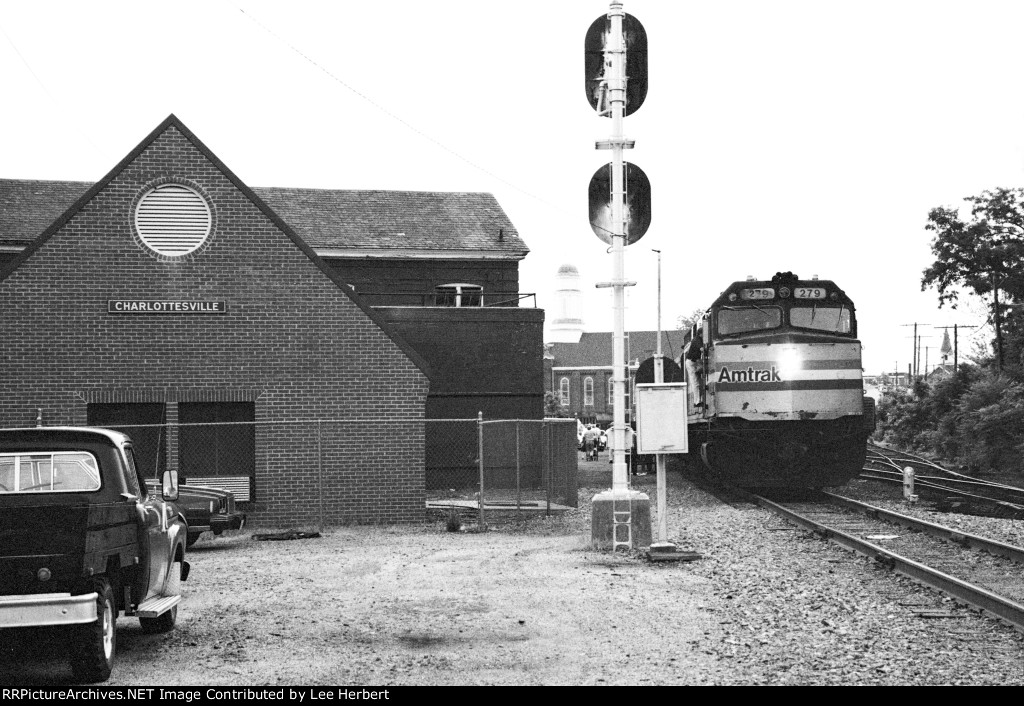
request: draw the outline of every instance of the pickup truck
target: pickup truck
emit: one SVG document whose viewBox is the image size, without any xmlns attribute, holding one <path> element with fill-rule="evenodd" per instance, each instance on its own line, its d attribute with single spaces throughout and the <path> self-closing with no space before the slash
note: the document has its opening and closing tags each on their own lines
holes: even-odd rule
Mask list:
<svg viewBox="0 0 1024 706">
<path fill-rule="evenodd" d="M 116 654 L 116 619 L 120 613 L 138 617 L 144 632 L 167 632 L 175 626 L 181 582 L 187 579 L 190 565 L 184 560 L 188 525 L 176 503 L 177 491 L 176 471 L 164 472 L 160 493 L 149 491 L 135 464 L 131 439 L 123 433 L 100 428 L 38 427 L 22 429 L 0 429 L 0 640 L 4 629 L 40 626 L 61 626 L 68 631 L 71 671 L 79 682 L 99 682 L 109 678 Z"/>
</svg>

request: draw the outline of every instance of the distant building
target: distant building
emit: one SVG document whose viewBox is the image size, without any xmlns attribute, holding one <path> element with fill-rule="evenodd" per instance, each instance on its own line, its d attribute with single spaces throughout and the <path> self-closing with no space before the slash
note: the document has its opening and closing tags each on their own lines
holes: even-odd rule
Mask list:
<svg viewBox="0 0 1024 706">
<path fill-rule="evenodd" d="M 926 379 L 930 382 L 937 382 L 951 377 L 955 374 L 954 366 L 950 364 L 941 364 L 930 370 Z"/>
<path fill-rule="evenodd" d="M 550 342 L 545 347 L 545 391 L 553 393 L 556 401 L 567 415 L 576 417 L 585 423 L 596 423 L 604 426 L 612 422 L 613 402 L 610 380 L 613 372 L 613 332 L 582 332 L 577 342 Z M 657 349 L 657 331 L 636 331 L 626 333 L 625 357 L 631 381 L 641 363 L 654 356 Z M 684 331 L 662 330 L 662 353 L 669 358 L 676 358 L 680 354 Z M 626 408 L 631 407 L 627 392 Z"/>
</svg>

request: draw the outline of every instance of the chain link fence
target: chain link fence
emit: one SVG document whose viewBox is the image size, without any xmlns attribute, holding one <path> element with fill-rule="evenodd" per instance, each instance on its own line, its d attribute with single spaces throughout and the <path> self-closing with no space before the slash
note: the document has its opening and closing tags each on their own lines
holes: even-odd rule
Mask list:
<svg viewBox="0 0 1024 706">
<path fill-rule="evenodd" d="M 281 515 L 274 507 L 287 505 L 295 523 L 320 524 L 388 521 L 378 508 L 405 504 L 411 513 L 426 511 L 422 503 L 458 506 L 483 512 L 486 508 L 542 511 L 577 506 L 576 420 L 487 420 L 480 416 L 474 419 L 423 419 L 305 420 L 289 422 L 222 422 L 143 424 L 104 423 L 106 427 L 120 430 L 132 437 L 136 462 L 146 478 L 158 479 L 165 469 L 177 470 L 182 484 L 230 489 L 243 510 Z"/>
</svg>

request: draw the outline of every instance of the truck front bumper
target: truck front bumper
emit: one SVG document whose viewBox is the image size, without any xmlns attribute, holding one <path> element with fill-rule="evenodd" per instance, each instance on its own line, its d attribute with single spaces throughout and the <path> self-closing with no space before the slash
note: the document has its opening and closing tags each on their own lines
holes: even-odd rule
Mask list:
<svg viewBox="0 0 1024 706">
<path fill-rule="evenodd" d="M 90 623 L 97 621 L 97 592 L 75 596 L 68 593 L 58 593 L 0 596 L 0 628 L 8 628 L 65 625 Z"/>
</svg>

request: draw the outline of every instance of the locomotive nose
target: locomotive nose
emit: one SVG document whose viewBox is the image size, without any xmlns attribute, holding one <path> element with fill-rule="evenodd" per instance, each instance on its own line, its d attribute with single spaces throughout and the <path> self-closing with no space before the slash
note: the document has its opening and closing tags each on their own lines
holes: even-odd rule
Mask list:
<svg viewBox="0 0 1024 706">
<path fill-rule="evenodd" d="M 808 450 L 807 445 L 791 440 L 783 440 L 778 443 L 777 450 L 778 457 L 784 462 L 789 463 L 795 462 L 801 459 L 807 454 Z"/>
</svg>

